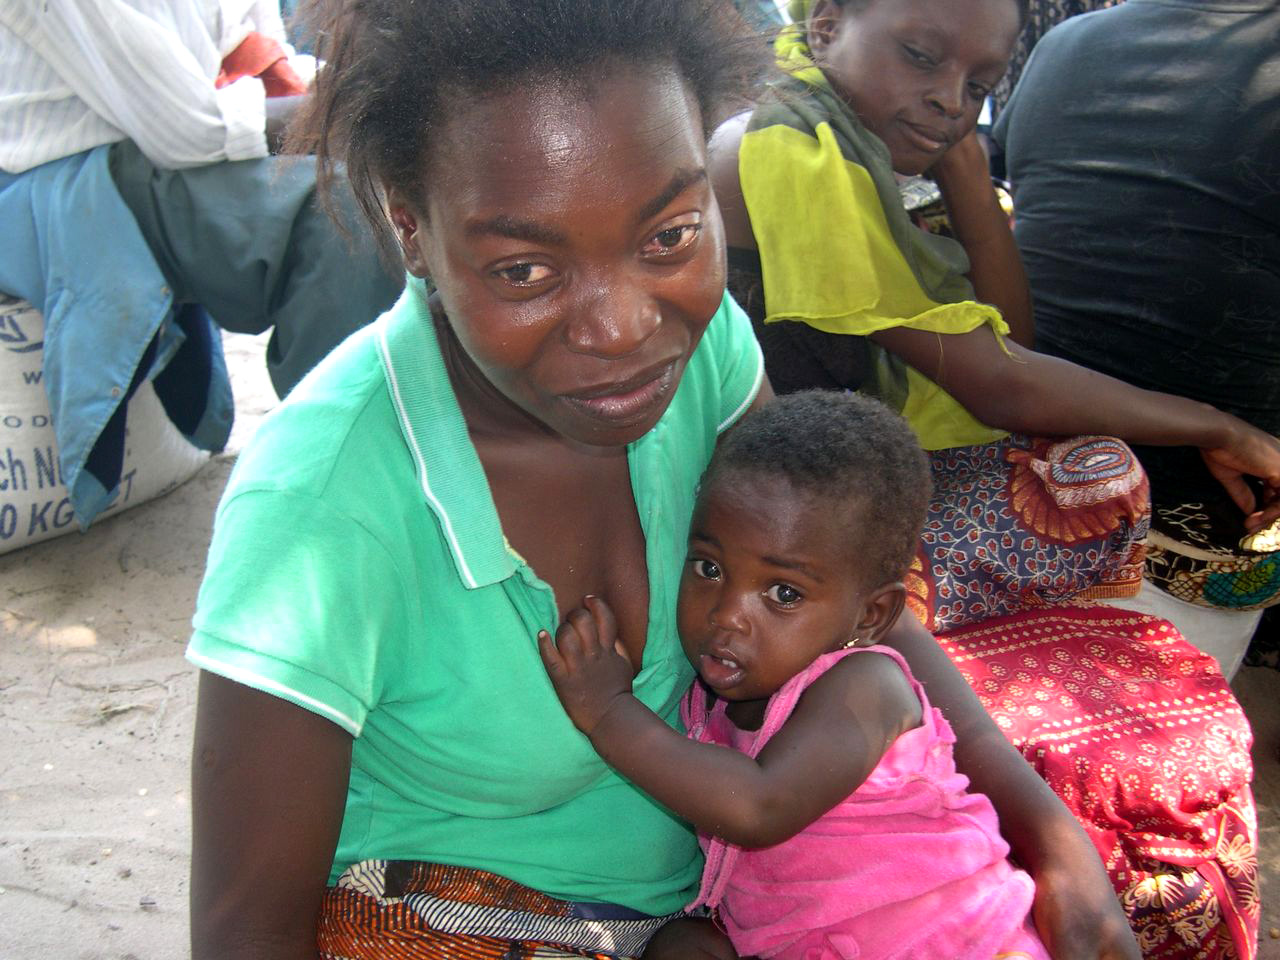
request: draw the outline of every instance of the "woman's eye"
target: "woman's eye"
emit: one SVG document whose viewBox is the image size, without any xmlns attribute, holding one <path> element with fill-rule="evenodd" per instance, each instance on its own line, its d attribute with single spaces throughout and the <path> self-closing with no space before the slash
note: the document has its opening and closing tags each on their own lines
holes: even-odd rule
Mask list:
<svg viewBox="0 0 1280 960">
<path fill-rule="evenodd" d="M 644 254 L 654 256 L 670 256 L 686 249 L 693 243 L 701 229 L 701 223 L 688 223 L 673 226 L 663 229 L 653 236 L 643 249 Z"/>
<path fill-rule="evenodd" d="M 720 577 L 720 569 L 714 562 L 703 559 L 693 559 L 692 562 L 694 573 L 701 578 L 709 580 L 718 580 Z"/>
<path fill-rule="evenodd" d="M 902 48 L 910 61 L 919 66 L 924 67 L 931 67 L 935 65 L 934 59 L 929 55 L 924 52 L 909 45 L 903 44 Z"/>
<path fill-rule="evenodd" d="M 793 606 L 802 599 L 801 593 L 791 585 L 782 583 L 772 585 L 766 592 L 766 596 L 775 603 L 784 606 Z"/>
<path fill-rule="evenodd" d="M 526 286 L 536 284 L 550 278 L 553 274 L 552 269 L 546 265 L 527 262 L 523 262 L 492 271 L 493 275 L 511 284 L 519 286 Z"/>
</svg>

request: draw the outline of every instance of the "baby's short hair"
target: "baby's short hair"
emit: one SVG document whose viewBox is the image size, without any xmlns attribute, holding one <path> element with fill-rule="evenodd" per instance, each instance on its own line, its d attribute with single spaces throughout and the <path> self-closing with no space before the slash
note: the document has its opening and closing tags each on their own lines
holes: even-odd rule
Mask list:
<svg viewBox="0 0 1280 960">
<path fill-rule="evenodd" d="M 779 397 L 748 415 L 722 438 L 702 479 L 702 490 L 735 474 L 779 476 L 821 504 L 835 506 L 830 521 L 848 526 L 850 549 L 863 569 L 864 587 L 873 588 L 902 578 L 910 565 L 924 522 L 932 487 L 928 460 L 906 420 L 877 400 L 857 394 L 823 390 L 807 390 Z"/>
</svg>

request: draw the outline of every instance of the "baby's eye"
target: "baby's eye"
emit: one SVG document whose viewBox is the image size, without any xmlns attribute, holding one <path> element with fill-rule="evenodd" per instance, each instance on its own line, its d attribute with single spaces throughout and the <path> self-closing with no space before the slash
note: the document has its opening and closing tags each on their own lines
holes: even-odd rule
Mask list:
<svg viewBox="0 0 1280 960">
<path fill-rule="evenodd" d="M 766 592 L 766 596 L 774 602 L 782 606 L 793 606 L 803 599 L 801 593 L 793 586 L 783 583 L 778 583 L 770 587 Z"/>
<path fill-rule="evenodd" d="M 990 92 L 985 85 L 977 83 L 971 83 L 969 86 L 969 95 L 976 101 L 980 102 L 984 100 Z"/>
<path fill-rule="evenodd" d="M 698 558 L 691 559 L 691 561 L 694 573 L 701 578 L 711 580 L 719 580 L 721 572 L 717 564 L 712 561 Z"/>
<path fill-rule="evenodd" d="M 534 285 L 550 278 L 554 272 L 549 266 L 530 262 L 522 262 L 492 271 L 493 275 L 511 284 L 518 286 L 527 286 Z"/>
<path fill-rule="evenodd" d="M 643 247 L 642 253 L 649 256 L 666 257 L 683 251 L 691 246 L 697 238 L 701 230 L 701 223 L 690 222 L 675 225 L 665 228 L 653 236 Z"/>
</svg>

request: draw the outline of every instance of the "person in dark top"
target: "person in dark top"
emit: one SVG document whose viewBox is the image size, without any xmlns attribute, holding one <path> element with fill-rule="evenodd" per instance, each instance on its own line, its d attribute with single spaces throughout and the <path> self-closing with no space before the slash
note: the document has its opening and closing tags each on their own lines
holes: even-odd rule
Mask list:
<svg viewBox="0 0 1280 960">
<path fill-rule="evenodd" d="M 1116 5 L 1122 0 L 1031 0 L 1026 21 L 1015 45 L 1006 74 L 991 92 L 993 115 L 997 117 L 1006 104 L 1038 42 L 1055 26 L 1075 16 Z"/>
<path fill-rule="evenodd" d="M 1280 5 L 1274 0 L 1134 0 L 1073 19 L 1052 30 L 1041 42 L 993 132 L 1015 190 L 1016 236 L 1034 297 L 1036 348 L 1148 388 L 1209 403 L 1273 434 L 1280 431 Z M 1193 449 L 1135 447 L 1151 478 L 1156 530 L 1202 549 L 1258 558 L 1276 552 L 1280 538 L 1265 533 L 1241 540 L 1237 516 Z M 1213 598 L 1217 606 L 1256 607 L 1268 600 L 1254 588 L 1246 595 Z M 1263 590 L 1280 597 L 1280 581 Z"/>
</svg>

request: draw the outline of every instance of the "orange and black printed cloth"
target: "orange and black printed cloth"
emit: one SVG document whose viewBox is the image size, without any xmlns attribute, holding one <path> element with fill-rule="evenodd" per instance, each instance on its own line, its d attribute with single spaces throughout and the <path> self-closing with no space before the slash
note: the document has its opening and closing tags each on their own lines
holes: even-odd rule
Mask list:
<svg viewBox="0 0 1280 960">
<path fill-rule="evenodd" d="M 920 545 L 906 580 L 909 608 L 935 634 L 1019 611 L 1086 599 L 1112 599 L 1136 595 L 1142 583 L 1144 542 L 1151 519 L 1147 476 L 1131 450 L 1120 440 L 1101 436 L 1050 439 L 1013 435 L 990 443 L 931 451 L 933 490 Z"/>
<path fill-rule="evenodd" d="M 655 917 L 612 904 L 578 903 L 554 899 L 501 876 L 477 869 L 409 861 L 369 860 L 351 866 L 326 893 L 318 925 L 318 951 L 323 960 L 545 960 L 570 957 L 609 958 L 638 956 L 653 933 L 672 917 Z"/>
<path fill-rule="evenodd" d="M 997 724 L 1083 825 L 1104 863 L 1147 960 L 1247 960 L 1255 955 L 1260 916 L 1256 814 L 1251 791 L 1251 729 L 1213 659 L 1188 644 L 1170 623 L 1150 616 L 1099 605 L 1025 612 L 953 631 L 938 638 Z"/>
</svg>

